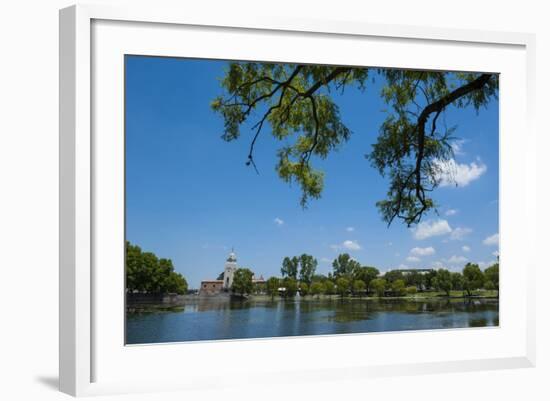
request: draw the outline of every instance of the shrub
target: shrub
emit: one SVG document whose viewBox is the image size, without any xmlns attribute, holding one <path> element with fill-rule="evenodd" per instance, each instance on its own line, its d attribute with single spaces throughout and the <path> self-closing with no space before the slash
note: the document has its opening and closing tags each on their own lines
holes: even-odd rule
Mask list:
<svg viewBox="0 0 550 401">
<path fill-rule="evenodd" d="M 407 295 L 413 295 L 417 293 L 417 287 L 415 286 L 409 286 L 405 288 L 405 291 Z"/>
</svg>

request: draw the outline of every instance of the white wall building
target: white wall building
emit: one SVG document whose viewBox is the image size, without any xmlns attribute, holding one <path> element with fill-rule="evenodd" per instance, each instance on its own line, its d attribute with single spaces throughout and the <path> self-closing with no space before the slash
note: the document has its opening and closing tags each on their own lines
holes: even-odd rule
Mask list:
<svg viewBox="0 0 550 401">
<path fill-rule="evenodd" d="M 232 250 L 227 259 L 225 265 L 223 279 L 223 289 L 229 289 L 232 287 L 234 274 L 237 268 L 237 260 L 236 255 L 233 250 Z"/>
</svg>

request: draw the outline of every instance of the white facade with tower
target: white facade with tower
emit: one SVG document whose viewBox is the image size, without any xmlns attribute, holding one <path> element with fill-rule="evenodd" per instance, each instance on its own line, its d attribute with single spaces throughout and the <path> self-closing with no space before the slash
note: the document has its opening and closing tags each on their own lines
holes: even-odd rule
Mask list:
<svg viewBox="0 0 550 401">
<path fill-rule="evenodd" d="M 216 295 L 225 292 L 230 292 L 232 287 L 235 273 L 238 268 L 236 255 L 233 249 L 232 250 L 227 257 L 224 268 L 222 279 L 212 280 L 205 280 L 201 281 L 201 285 L 199 290 L 199 294 L 204 295 Z M 254 285 L 261 285 L 266 283 L 262 275 L 259 278 L 254 275 L 252 281 Z"/>
<path fill-rule="evenodd" d="M 223 277 L 223 288 L 227 290 L 231 289 L 233 282 L 234 274 L 237 268 L 237 260 L 236 255 L 233 250 L 231 252 L 226 260 Z"/>
</svg>

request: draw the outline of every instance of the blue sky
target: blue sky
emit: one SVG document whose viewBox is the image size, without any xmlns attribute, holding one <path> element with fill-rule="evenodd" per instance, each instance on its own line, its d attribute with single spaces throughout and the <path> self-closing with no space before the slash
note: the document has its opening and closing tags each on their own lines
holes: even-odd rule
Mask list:
<svg viewBox="0 0 550 401">
<path fill-rule="evenodd" d="M 455 167 L 457 185 L 443 185 L 433 193 L 440 213 L 426 216 L 420 226 L 410 229 L 397 220 L 389 228 L 382 220 L 374 204 L 385 196 L 387 183 L 365 158 L 378 134 L 378 128 L 385 117 L 385 104 L 380 100 L 381 79 L 370 85 L 364 93 L 351 88 L 335 99 L 340 108 L 343 121 L 353 132 L 351 139 L 337 152 L 314 163 L 325 171 L 325 188 L 321 199 L 311 201 L 306 211 L 299 206 L 300 188 L 283 183 L 275 173 L 276 150 L 284 144 L 271 137 L 267 126 L 256 145 L 255 160 L 261 175 L 245 164 L 252 132 L 249 126 L 244 126 L 239 140 L 228 143 L 222 140 L 223 119 L 209 109 L 211 100 L 221 93 L 219 82 L 227 62 L 217 61 L 127 56 L 126 69 L 126 232 L 128 240 L 159 256 L 172 259 L 176 269 L 186 277 L 191 287 L 196 288 L 202 279 L 215 278 L 221 272 L 228 253 L 234 246 L 239 266 L 251 268 L 258 276 L 279 275 L 283 257 L 309 253 L 319 260 L 317 271 L 325 274 L 331 271 L 331 262 L 339 253 L 347 252 L 364 265 L 376 266 L 382 271 L 397 268 L 443 267 L 459 271 L 467 261 L 480 263 L 483 268 L 496 259 L 495 253 L 498 249 L 498 102 L 494 101 L 478 114 L 472 108 L 446 111 L 447 126 L 457 125 Z"/>
</svg>

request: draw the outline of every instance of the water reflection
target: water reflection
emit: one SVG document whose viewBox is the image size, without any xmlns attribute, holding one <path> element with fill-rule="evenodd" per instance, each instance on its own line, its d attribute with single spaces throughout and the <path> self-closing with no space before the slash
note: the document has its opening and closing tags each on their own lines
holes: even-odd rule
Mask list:
<svg viewBox="0 0 550 401">
<path fill-rule="evenodd" d="M 499 326 L 498 300 L 439 299 L 416 301 L 397 299 L 332 299 L 260 300 L 205 298 L 198 297 L 175 309 L 150 310 L 127 314 L 127 342 L 133 344 L 159 342 L 269 337 L 369 332 L 447 328 Z"/>
<path fill-rule="evenodd" d="M 486 318 L 480 317 L 482 318 L 474 318 L 469 320 L 469 327 L 486 327 L 488 324 L 488 322 Z"/>
</svg>

